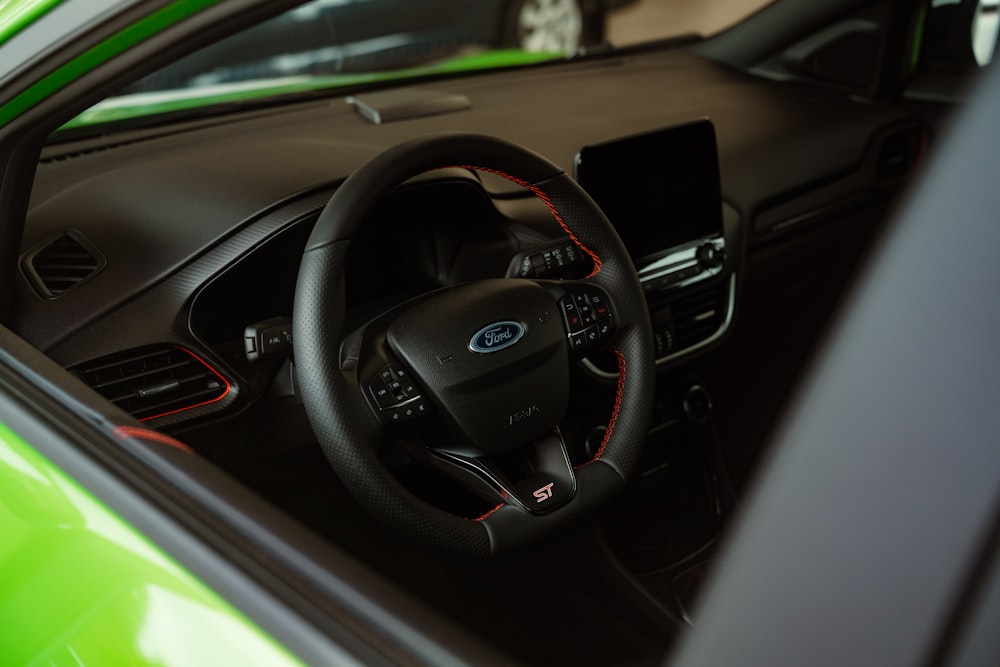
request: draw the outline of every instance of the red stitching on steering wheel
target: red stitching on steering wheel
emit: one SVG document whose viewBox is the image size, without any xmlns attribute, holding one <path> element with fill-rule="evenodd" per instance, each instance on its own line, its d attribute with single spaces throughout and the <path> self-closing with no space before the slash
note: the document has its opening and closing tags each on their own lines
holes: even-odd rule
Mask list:
<svg viewBox="0 0 1000 667">
<path fill-rule="evenodd" d="M 600 272 L 602 265 L 602 261 L 598 255 L 584 244 L 569 227 L 547 194 L 536 185 L 517 177 L 495 169 L 471 165 L 456 165 L 452 168 L 468 169 L 482 171 L 494 174 L 515 183 L 528 190 L 542 201 L 550 211 L 559 224 L 575 244 L 583 250 L 593 260 L 594 269 L 586 278 L 591 278 Z"/>
<path fill-rule="evenodd" d="M 624 355 L 616 349 L 615 353 L 618 359 L 619 373 L 616 396 L 614 405 L 612 412 L 602 443 L 594 457 L 589 463 L 596 462 L 603 454 L 613 433 L 615 424 L 621 408 L 626 374 L 626 363 Z"/>
<path fill-rule="evenodd" d="M 485 520 L 496 512 L 500 510 L 504 505 L 504 503 L 500 503 L 495 507 L 473 521 L 481 522 Z"/>
</svg>

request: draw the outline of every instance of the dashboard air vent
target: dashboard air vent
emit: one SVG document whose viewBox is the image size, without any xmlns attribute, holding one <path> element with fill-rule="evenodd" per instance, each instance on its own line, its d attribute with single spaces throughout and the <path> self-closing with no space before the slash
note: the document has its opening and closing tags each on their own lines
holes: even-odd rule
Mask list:
<svg viewBox="0 0 1000 667">
<path fill-rule="evenodd" d="M 70 369 L 87 384 L 113 403 L 140 420 L 154 419 L 220 401 L 230 392 L 231 386 L 221 375 L 192 353 L 180 347 L 164 346 L 127 351 L 92 361 Z"/>
<path fill-rule="evenodd" d="M 715 334 L 725 322 L 726 310 L 725 292 L 721 289 L 716 288 L 683 297 L 671 305 L 671 311 L 676 349 L 685 349 L 701 342 Z"/>
<path fill-rule="evenodd" d="M 36 292 L 45 299 L 55 299 L 95 276 L 107 264 L 104 256 L 98 251 L 76 230 L 67 230 L 37 246 L 23 256 L 21 265 L 23 273 Z"/>
<path fill-rule="evenodd" d="M 734 284 L 731 278 L 730 287 L 718 285 L 682 295 L 652 303 L 650 307 L 657 363 L 670 361 L 703 345 L 711 342 L 725 331 L 731 315 L 732 302 L 729 294 Z M 608 378 L 616 377 L 618 370 L 617 358 L 608 353 L 600 352 L 588 356 L 583 364 L 598 375 Z"/>
</svg>

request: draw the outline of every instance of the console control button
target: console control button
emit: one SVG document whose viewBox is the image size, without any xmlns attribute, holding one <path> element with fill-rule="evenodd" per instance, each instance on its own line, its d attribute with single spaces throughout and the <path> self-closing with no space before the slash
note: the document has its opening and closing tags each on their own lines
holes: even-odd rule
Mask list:
<svg viewBox="0 0 1000 667">
<path fill-rule="evenodd" d="M 696 258 L 700 265 L 706 268 L 716 268 L 722 266 L 725 260 L 725 252 L 723 248 L 719 247 L 712 243 L 704 243 L 696 249 Z"/>
<path fill-rule="evenodd" d="M 398 406 L 382 412 L 383 420 L 389 423 L 400 423 L 413 420 L 427 413 L 427 408 L 425 402 L 421 399 Z"/>
<path fill-rule="evenodd" d="M 675 349 L 673 333 L 668 327 L 660 331 L 654 332 L 654 339 L 656 355 L 658 359 L 666 356 Z"/>
<path fill-rule="evenodd" d="M 610 319 L 606 319 L 599 322 L 595 327 L 597 331 L 598 336 L 598 340 L 603 340 L 610 336 L 612 328 Z"/>
<path fill-rule="evenodd" d="M 428 406 L 415 382 L 410 377 L 406 370 L 394 363 L 382 368 L 368 383 L 369 391 L 377 408 L 376 412 L 384 424 L 400 423 L 421 417 L 428 412 Z"/>
<path fill-rule="evenodd" d="M 571 335 L 569 338 L 571 348 L 575 351 L 584 349 L 588 344 L 585 332 L 580 332 Z"/>
<path fill-rule="evenodd" d="M 614 328 L 612 313 L 606 295 L 597 288 L 593 287 L 575 286 L 561 299 L 559 303 L 568 337 L 570 349 L 576 352 L 583 352 L 596 346 L 613 334 Z"/>
<path fill-rule="evenodd" d="M 524 278 L 569 277 L 581 274 L 585 271 L 590 260 L 576 244 L 567 242 L 545 247 L 520 256 L 515 261 L 508 274 Z"/>
<path fill-rule="evenodd" d="M 702 268 L 698 265 L 693 265 L 693 266 L 680 270 L 675 275 L 676 282 L 680 282 L 699 275 L 702 271 Z"/>
<path fill-rule="evenodd" d="M 375 379 L 369 385 L 369 389 L 377 405 L 381 408 L 385 408 L 390 407 L 396 404 L 395 396 L 381 380 Z"/>
<path fill-rule="evenodd" d="M 560 308 L 562 312 L 566 328 L 571 333 L 575 333 L 583 329 L 584 325 L 574 300 L 567 298 L 563 298 L 560 302 Z"/>
<path fill-rule="evenodd" d="M 280 317 L 259 322 L 245 327 L 244 336 L 244 349 L 247 360 L 253 362 L 263 359 L 284 357 L 288 357 L 292 352 L 292 327 L 290 318 Z"/>
</svg>

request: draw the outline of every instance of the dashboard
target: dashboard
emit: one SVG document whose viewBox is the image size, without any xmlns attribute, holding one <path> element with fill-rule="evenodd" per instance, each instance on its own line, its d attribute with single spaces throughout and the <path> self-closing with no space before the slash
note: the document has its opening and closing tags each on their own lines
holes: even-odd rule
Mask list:
<svg viewBox="0 0 1000 667">
<path fill-rule="evenodd" d="M 921 121 L 902 105 L 857 100 L 814 86 L 764 80 L 710 61 L 688 47 L 641 50 L 590 60 L 418 84 L 425 94 L 464 95 L 471 103 L 460 110 L 373 125 L 345 98 L 331 97 L 52 143 L 41 154 L 29 208 L 10 326 L 17 334 L 144 424 L 184 440 L 196 452 L 337 544 L 391 572 L 412 567 L 392 557 L 367 519 L 350 519 L 353 504 L 320 451 L 301 399 L 291 320 L 302 251 L 325 205 L 356 169 L 381 151 L 413 137 L 446 131 L 489 133 L 536 151 L 576 178 L 605 211 L 629 250 L 649 306 L 656 374 L 650 426 L 627 499 L 600 517 L 603 533 L 619 562 L 679 619 L 687 616 L 696 581 L 736 497 L 857 265 L 877 237 L 897 195 L 919 161 L 927 133 Z M 426 291 L 488 278 L 578 279 L 591 269 L 540 198 L 496 174 L 456 167 L 423 174 L 399 186 L 373 210 L 350 249 L 343 299 L 348 332 Z M 592 460 L 601 447 L 614 406 L 619 367 L 611 353 L 597 353 L 570 365 L 571 397 L 559 430 L 573 466 Z M 380 452 L 400 482 L 432 505 L 466 519 L 487 514 L 482 498 L 413 464 L 411 450 Z M 671 529 L 657 533 L 646 519 L 654 515 Z"/>
<path fill-rule="evenodd" d="M 426 87 L 469 97 L 468 109 L 374 125 L 340 97 L 210 119 L 52 144 L 42 154 L 31 202 L 12 325 L 15 331 L 114 402 L 152 426 L 196 439 L 205 426 L 243 419 L 263 403 L 295 403 L 294 350 L 289 321 L 302 248 L 324 206 L 349 173 L 382 149 L 411 136 L 449 130 L 485 132 L 518 142 L 548 157 L 578 179 L 609 215 L 633 256 L 650 306 L 658 368 L 663 372 L 662 403 L 652 434 L 676 422 L 678 409 L 703 425 L 713 402 L 693 361 L 707 365 L 775 330 L 793 333 L 794 312 L 757 320 L 776 295 L 811 283 L 791 284 L 782 269 L 832 233 L 854 238 L 869 216 L 879 219 L 919 156 L 924 129 L 909 113 L 894 104 L 856 103 L 816 88 L 761 80 L 708 61 L 686 48 L 640 51 L 599 60 L 445 80 Z M 456 168 L 426 174 L 403 185 L 375 211 L 350 254 L 346 297 L 349 326 L 359 325 L 413 296 L 446 285 L 491 277 L 578 278 L 589 269 L 542 202 L 517 186 L 492 174 Z M 612 389 L 617 372 L 614 360 L 593 354 L 577 367 L 581 416 Z M 597 422 L 584 416 L 575 435 L 582 448 L 592 447 Z M 84 274 L 56 286 L 67 249 Z M 740 342 L 722 347 L 743 313 L 751 313 Z M 739 382 L 724 375 L 714 390 L 723 395 L 741 391 Z M 875 224 L 857 238 L 862 247 L 878 229 Z M 652 456 L 647 472 L 661 468 L 665 458 Z"/>
</svg>

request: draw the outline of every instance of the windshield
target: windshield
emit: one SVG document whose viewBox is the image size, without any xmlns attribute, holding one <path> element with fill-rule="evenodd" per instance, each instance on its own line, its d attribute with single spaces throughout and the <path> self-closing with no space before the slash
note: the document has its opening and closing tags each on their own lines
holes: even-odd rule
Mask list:
<svg viewBox="0 0 1000 667">
<path fill-rule="evenodd" d="M 70 122 L 68 128 L 271 97 L 334 88 L 356 88 L 435 75 L 529 65 L 688 34 L 705 35 L 720 31 L 768 3 L 764 0 L 314 0 L 266 22 L 219 41 L 137 81 Z"/>
</svg>

